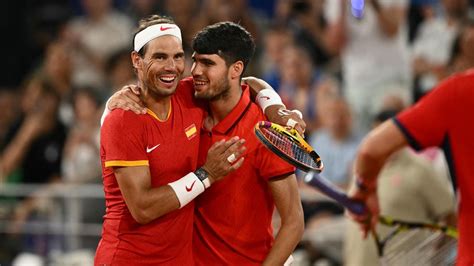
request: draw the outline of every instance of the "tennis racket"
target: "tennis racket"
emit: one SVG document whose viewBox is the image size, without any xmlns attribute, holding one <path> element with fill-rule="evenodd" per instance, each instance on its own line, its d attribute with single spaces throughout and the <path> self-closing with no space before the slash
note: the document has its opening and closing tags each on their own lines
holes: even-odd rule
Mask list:
<svg viewBox="0 0 474 266">
<path fill-rule="evenodd" d="M 284 127 L 267 121 L 261 121 L 255 125 L 255 133 L 257 137 L 264 145 L 281 158 L 298 168 L 306 172 L 311 170 L 320 173 L 323 168 L 323 164 L 318 154 L 314 150 L 301 136 L 295 129 L 288 130 Z"/>
<path fill-rule="evenodd" d="M 383 264 L 388 265 L 449 265 L 454 264 L 457 244 L 458 233 L 456 228 L 442 225 L 398 220 L 387 216 L 379 216 L 379 223 L 384 226 L 383 230 L 372 231 L 371 233 L 377 247 L 378 254 L 381 259 Z M 354 213 L 361 215 L 366 212 L 366 208 L 363 203 L 350 199 L 347 195 L 325 178 L 315 172 L 310 172 L 304 177 L 304 182 L 316 188 Z"/>
</svg>

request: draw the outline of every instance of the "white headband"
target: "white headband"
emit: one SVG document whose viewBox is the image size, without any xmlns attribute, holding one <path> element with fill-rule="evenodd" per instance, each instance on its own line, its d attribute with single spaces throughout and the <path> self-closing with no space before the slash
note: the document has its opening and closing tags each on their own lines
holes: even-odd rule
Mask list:
<svg viewBox="0 0 474 266">
<path fill-rule="evenodd" d="M 182 42 L 181 32 L 178 26 L 174 24 L 156 24 L 146 28 L 135 35 L 134 42 L 134 50 L 137 52 L 150 41 L 158 37 L 166 35 L 171 35 L 177 37 Z"/>
</svg>

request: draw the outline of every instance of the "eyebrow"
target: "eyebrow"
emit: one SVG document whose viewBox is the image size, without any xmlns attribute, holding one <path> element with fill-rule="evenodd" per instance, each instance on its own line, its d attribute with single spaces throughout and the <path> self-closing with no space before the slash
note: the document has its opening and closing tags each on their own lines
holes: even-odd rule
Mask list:
<svg viewBox="0 0 474 266">
<path fill-rule="evenodd" d="M 207 58 L 197 58 L 194 56 L 191 58 L 195 61 L 198 61 L 207 65 L 214 65 L 216 64 L 215 61 L 212 60 Z"/>
</svg>

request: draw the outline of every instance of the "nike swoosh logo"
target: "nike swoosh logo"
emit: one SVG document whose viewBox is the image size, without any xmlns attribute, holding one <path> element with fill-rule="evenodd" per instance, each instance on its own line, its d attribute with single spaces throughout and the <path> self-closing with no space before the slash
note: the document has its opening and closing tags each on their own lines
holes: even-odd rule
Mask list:
<svg viewBox="0 0 474 266">
<path fill-rule="evenodd" d="M 160 31 L 165 31 L 169 29 L 172 29 L 174 27 L 165 27 L 161 26 L 160 29 Z"/>
<path fill-rule="evenodd" d="M 260 98 L 263 98 L 267 100 L 270 100 L 270 97 L 266 96 L 260 96 Z"/>
<path fill-rule="evenodd" d="M 193 189 L 194 183 L 195 185 L 196 179 L 191 185 L 188 189 L 188 186 L 185 187 L 187 192 L 189 192 Z"/>
<path fill-rule="evenodd" d="M 148 147 L 146 148 L 146 152 L 149 153 L 151 152 L 159 146 L 161 145 L 159 144 L 158 144 L 155 146 L 150 148 Z"/>
</svg>

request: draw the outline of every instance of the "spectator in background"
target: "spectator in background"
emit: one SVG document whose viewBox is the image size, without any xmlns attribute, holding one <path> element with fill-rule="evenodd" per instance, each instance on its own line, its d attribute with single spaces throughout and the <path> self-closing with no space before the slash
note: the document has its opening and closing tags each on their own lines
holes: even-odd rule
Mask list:
<svg viewBox="0 0 474 266">
<path fill-rule="evenodd" d="M 415 153 L 412 149 L 407 147 L 391 155 L 384 166 L 378 177 L 378 192 L 381 214 L 407 221 L 431 223 L 453 219 L 455 210 L 454 194 L 447 178 L 438 174 L 430 163 Z M 379 265 L 379 259 L 375 242 L 371 235 L 364 240 L 358 225 L 351 220 L 347 226 L 344 256 L 347 265 Z M 387 110 L 379 113 L 374 120 L 374 127 L 397 114 L 396 110 Z M 381 235 L 387 234 L 391 229 L 381 225 L 376 228 Z"/>
<path fill-rule="evenodd" d="M 281 24 L 271 26 L 265 31 L 264 36 L 264 46 L 262 60 L 260 60 L 261 64 L 261 68 L 263 75 L 263 79 L 269 83 L 272 87 L 278 90 L 280 83 L 279 66 L 283 64 L 284 57 L 282 52 L 288 47 L 294 45 L 294 39 L 292 36 L 291 30 L 287 27 Z"/>
<path fill-rule="evenodd" d="M 9 143 L 4 150 L 0 158 L 2 172 L 6 177 L 17 170 L 21 170 L 21 181 L 25 183 L 45 183 L 59 178 L 59 168 L 61 160 L 62 149 L 66 135 L 66 127 L 58 120 L 59 96 L 55 90 L 44 80 L 38 77 L 34 77 L 28 82 L 24 92 L 21 105 L 22 109 L 22 113 L 18 121 L 14 123 L 7 136 L 7 142 Z"/>
<path fill-rule="evenodd" d="M 448 73 L 455 73 L 464 71 L 470 68 L 474 67 L 474 49 L 471 48 L 474 47 L 474 22 L 469 22 L 463 26 L 459 35 L 456 40 L 449 66 Z"/>
<path fill-rule="evenodd" d="M 43 79 L 35 77 L 30 80 L 23 96 L 22 105 L 24 112 L 19 120 L 12 129 L 11 140 L 1 155 L 0 164 L 3 174 L 11 180 L 27 184 L 47 184 L 57 182 L 60 178 L 60 168 L 64 143 L 66 136 L 66 130 L 64 126 L 58 119 L 58 111 L 60 99 L 56 91 Z M 40 217 L 54 208 L 48 202 L 37 200 L 34 195 L 36 192 L 30 196 L 22 199 L 11 215 L 14 221 L 8 229 L 10 233 L 15 234 L 21 231 L 22 226 L 26 220 Z M 52 239 L 44 235 L 27 235 L 23 237 L 22 251 L 35 253 L 39 255 L 46 255 Z"/>
<path fill-rule="evenodd" d="M 76 91 L 73 96 L 74 116 L 74 125 L 69 132 L 64 149 L 64 155 L 62 163 L 63 180 L 70 182 L 76 182 L 80 183 L 90 181 L 99 183 L 101 174 L 100 156 L 99 152 L 100 120 L 100 111 L 99 107 L 100 103 L 95 93 L 94 89 L 88 88 L 84 88 Z"/>
<path fill-rule="evenodd" d="M 468 5 L 467 0 L 441 0 L 442 15 L 436 14 L 434 2 L 423 9 L 425 17 L 414 40 L 413 47 L 413 57 L 412 61 L 415 78 L 414 95 L 414 99 L 417 100 L 438 83 L 442 79 L 447 75 L 447 67 L 454 42 L 463 24 L 467 17 Z"/>
<path fill-rule="evenodd" d="M 62 181 L 67 184 L 98 184 L 101 182 L 100 145 L 99 139 L 100 135 L 100 103 L 94 89 L 90 88 L 82 88 L 74 92 L 73 96 L 74 116 L 74 124 L 67 138 L 63 154 L 64 154 L 61 167 L 62 177 Z M 67 197 L 64 202 L 66 219 L 72 223 L 76 222 L 92 224 L 99 224 L 102 222 L 104 199 Z M 86 248 L 92 252 L 96 248 L 100 237 L 87 235 L 79 236 L 78 234 L 76 242 L 69 243 L 76 246 L 72 248 Z M 80 233 L 78 227 L 72 227 L 70 233 Z"/>
<path fill-rule="evenodd" d="M 72 126 L 73 120 L 73 110 L 71 101 L 72 93 L 72 77 L 74 69 L 72 62 L 71 50 L 67 43 L 63 41 L 54 41 L 47 47 L 43 63 L 39 70 L 39 75 L 41 75 L 56 92 L 60 98 L 60 103 L 58 117 L 62 123 L 68 127 Z"/>
<path fill-rule="evenodd" d="M 115 52 L 119 50 L 129 47 L 132 41 L 130 37 L 133 29 L 133 25 L 129 18 L 113 9 L 112 0 L 103 0 L 99 1 L 93 0 L 82 0 L 81 2 L 86 14 L 84 17 L 77 17 L 72 19 L 64 31 L 63 36 L 71 45 L 74 52 L 74 63 L 75 69 L 73 75 L 73 84 L 76 86 L 86 86 L 88 85 L 103 88 L 105 84 L 104 67 L 107 58 Z"/>
<path fill-rule="evenodd" d="M 136 83 L 136 79 L 135 74 L 133 71 L 133 67 L 131 63 L 130 56 L 130 52 L 124 49 L 117 52 L 111 55 L 107 61 L 106 67 L 107 79 L 107 86 L 108 90 L 99 93 L 102 99 L 106 99 L 110 97 L 117 89 L 122 87 L 128 84 Z"/>
<path fill-rule="evenodd" d="M 328 43 L 325 36 L 326 36 L 327 24 L 323 13 L 324 1 L 316 0 L 293 0 L 289 2 L 290 8 L 289 15 L 289 25 L 292 30 L 295 39 L 298 40 L 298 44 L 302 46 L 309 54 L 310 58 L 315 66 L 319 67 L 323 67 L 329 63 L 332 58 L 332 54 L 330 52 L 330 48 L 327 47 Z"/>
<path fill-rule="evenodd" d="M 342 0 L 326 1 L 326 14 L 329 24 L 327 34 L 328 45 L 334 54 L 340 54 L 342 58 L 342 71 L 344 83 L 344 93 L 355 115 L 355 120 L 364 132 L 370 128 L 371 119 L 380 107 L 381 99 L 388 93 L 395 93 L 403 98 L 407 103 L 411 101 L 411 70 L 407 39 L 406 18 L 406 13 L 408 5 L 408 0 L 371 0 L 366 2 L 363 18 L 359 19 L 352 16 L 350 10 L 350 1 Z"/>
<path fill-rule="evenodd" d="M 324 170 L 323 175 L 343 189 L 346 189 L 350 179 L 352 163 L 362 136 L 357 134 L 353 127 L 351 111 L 349 106 L 343 98 L 331 99 L 321 117 L 323 117 L 322 127 L 312 133 L 309 137 L 309 142 L 311 146 L 315 148 L 323 160 L 324 164 Z"/>
<path fill-rule="evenodd" d="M 320 122 L 317 113 L 317 106 L 314 105 L 319 103 L 317 97 L 319 88 L 326 85 L 331 80 L 323 74 L 323 71 L 315 67 L 308 53 L 304 48 L 297 46 L 287 46 L 282 52 L 282 63 L 278 65 L 279 69 L 280 84 L 277 90 L 285 105 L 290 109 L 297 109 L 301 111 L 307 123 L 307 129 L 308 133 L 320 126 Z"/>
</svg>

